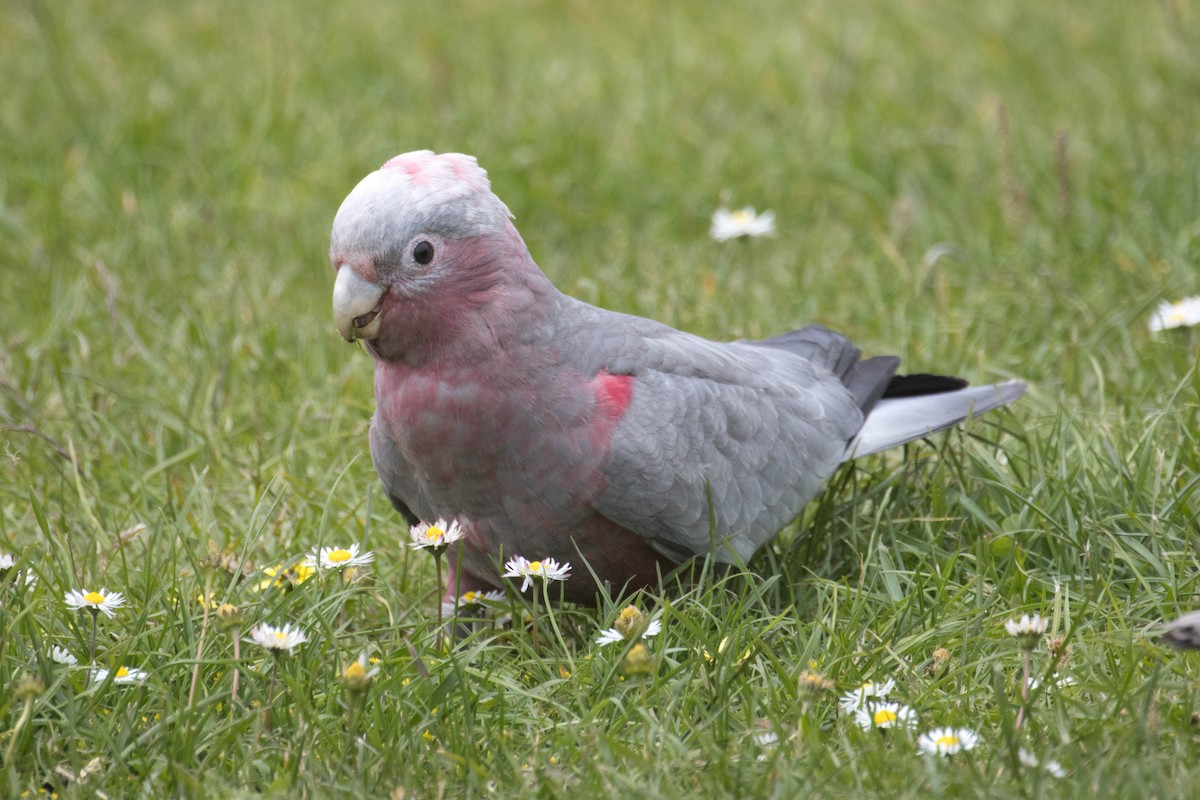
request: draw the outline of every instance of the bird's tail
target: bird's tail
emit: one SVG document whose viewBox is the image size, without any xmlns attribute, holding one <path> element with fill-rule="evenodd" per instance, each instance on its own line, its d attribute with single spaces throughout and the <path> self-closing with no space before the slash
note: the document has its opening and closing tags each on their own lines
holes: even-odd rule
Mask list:
<svg viewBox="0 0 1200 800">
<path fill-rule="evenodd" d="M 1016 400 L 1026 392 L 1026 384 L 1018 379 L 994 385 L 971 387 L 933 394 L 920 394 L 913 396 L 885 396 L 874 405 L 857 437 L 851 442 L 846 454 L 846 460 L 871 454 L 921 438 Z"/>
</svg>

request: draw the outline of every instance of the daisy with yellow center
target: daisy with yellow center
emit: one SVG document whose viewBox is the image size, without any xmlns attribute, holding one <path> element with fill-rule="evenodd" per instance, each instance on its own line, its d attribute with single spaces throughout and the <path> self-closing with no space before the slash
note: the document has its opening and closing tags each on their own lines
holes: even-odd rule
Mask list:
<svg viewBox="0 0 1200 800">
<path fill-rule="evenodd" d="M 329 570 L 338 570 L 350 567 L 359 567 L 372 563 L 375 555 L 369 551 L 359 554 L 359 544 L 350 544 L 347 548 L 337 547 L 325 547 L 315 548 L 307 555 L 302 563 L 305 567 Z"/>
<path fill-rule="evenodd" d="M 602 631 L 596 640 L 596 645 L 603 646 L 613 643 L 652 637 L 661 632 L 662 626 L 661 621 L 657 619 L 647 620 L 640 610 L 633 606 L 628 606 L 620 612 L 614 627 Z"/>
<path fill-rule="evenodd" d="M 1168 329 L 1193 326 L 1200 323 L 1200 296 L 1193 296 L 1174 301 L 1162 301 L 1151 316 L 1148 325 L 1149 329 L 1152 333 Z"/>
<path fill-rule="evenodd" d="M 113 674 L 113 683 L 118 684 L 130 684 L 143 682 L 149 675 L 146 671 L 139 669 L 122 666 L 117 668 Z M 110 670 L 102 668 L 95 668 L 92 673 L 92 681 L 94 684 L 103 682 L 109 678 Z"/>
<path fill-rule="evenodd" d="M 106 588 L 102 588 L 98 591 L 72 589 L 65 593 L 65 603 L 74 610 L 87 610 L 93 613 L 101 612 L 110 618 L 115 616 L 115 610 L 121 607 L 126 603 L 122 594 L 118 592 L 109 592 Z"/>
<path fill-rule="evenodd" d="M 449 545 L 465 537 L 465 531 L 462 526 L 457 520 L 449 522 L 443 518 L 439 518 L 432 523 L 422 522 L 410 528 L 411 546 L 418 549 L 430 549 L 437 553 L 444 551 Z"/>
<path fill-rule="evenodd" d="M 920 735 L 917 740 L 918 750 L 924 754 L 935 755 L 951 755 L 961 751 L 974 749 L 978 743 L 979 735 L 970 729 L 960 728 L 941 727 Z"/>
<path fill-rule="evenodd" d="M 531 586 L 534 580 L 539 580 L 545 582 L 566 580 L 570 575 L 570 562 L 559 564 L 554 558 L 547 558 L 540 560 L 530 561 L 520 556 L 507 561 L 505 565 L 506 570 L 501 577 L 524 578 L 520 591 L 524 592 Z"/>
<path fill-rule="evenodd" d="M 308 640 L 304 632 L 289 623 L 279 627 L 265 623 L 261 623 L 250 630 L 250 641 L 276 654 L 286 651 L 291 654 L 296 647 Z"/>
<path fill-rule="evenodd" d="M 917 716 L 915 711 L 908 707 L 895 702 L 870 702 L 856 712 L 855 720 L 859 727 L 869 730 L 876 729 L 903 728 L 913 727 L 917 721 Z"/>
<path fill-rule="evenodd" d="M 497 607 L 505 602 L 507 598 L 504 592 L 497 590 L 478 591 L 472 590 L 459 595 L 457 603 L 453 600 L 444 600 L 442 604 L 442 615 L 452 615 L 458 612 L 478 613 L 486 609 Z"/>
<path fill-rule="evenodd" d="M 839 701 L 839 705 L 846 714 L 855 714 L 870 702 L 884 699 L 895 687 L 894 679 L 888 679 L 884 681 L 868 681 L 862 684 L 856 689 L 844 694 Z"/>
<path fill-rule="evenodd" d="M 773 212 L 767 211 L 757 215 L 753 207 L 747 207 L 733 212 L 725 208 L 719 208 L 713 213 L 710 235 L 715 241 L 725 241 L 736 238 L 747 237 L 759 237 L 772 235 L 775 229 Z"/>
</svg>

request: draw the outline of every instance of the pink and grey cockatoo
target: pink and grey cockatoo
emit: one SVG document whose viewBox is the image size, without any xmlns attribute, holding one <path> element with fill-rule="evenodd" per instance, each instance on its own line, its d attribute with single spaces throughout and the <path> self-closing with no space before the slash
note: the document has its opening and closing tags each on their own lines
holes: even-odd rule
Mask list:
<svg viewBox="0 0 1200 800">
<path fill-rule="evenodd" d="M 443 517 L 460 521 L 467 533 L 461 544 L 461 584 L 446 586 L 447 595 L 500 585 L 502 559 L 518 555 L 572 562 L 576 568 L 564 586 L 567 599 L 588 600 L 597 596 L 592 576 L 616 591 L 652 586 L 678 565 L 704 553 L 726 563 L 743 563 L 799 513 L 842 462 L 928 435 L 1019 397 L 1026 389 L 1020 381 L 970 388 L 957 379 L 928 375 L 896 376 L 897 357 L 863 358 L 846 337 L 814 325 L 761 341 L 713 342 L 650 320 L 601 309 L 560 293 L 536 264 L 484 172 L 470 156 L 422 151 L 397 156 L 364 178 L 343 202 L 333 223 L 330 256 L 336 275 L 332 303 L 336 328 L 346 340 L 362 339 L 374 360 L 376 404 L 369 432 L 372 457 L 389 499 L 409 523 Z"/>
</svg>

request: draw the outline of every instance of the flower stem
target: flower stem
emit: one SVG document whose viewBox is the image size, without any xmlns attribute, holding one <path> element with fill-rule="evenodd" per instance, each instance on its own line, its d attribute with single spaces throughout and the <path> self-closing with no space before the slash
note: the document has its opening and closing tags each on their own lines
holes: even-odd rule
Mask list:
<svg viewBox="0 0 1200 800">
<path fill-rule="evenodd" d="M 93 609 L 89 609 L 92 617 L 90 644 L 89 652 L 91 665 L 95 666 L 96 647 L 98 610 Z"/>
<path fill-rule="evenodd" d="M 203 606 L 203 612 L 202 625 L 198 642 L 196 657 L 189 691 L 188 704 L 189 710 L 193 705 L 200 668 L 200 664 L 203 654 L 209 618 L 209 598 L 211 594 L 212 576 L 206 573 L 204 593 L 201 599 Z"/>
<path fill-rule="evenodd" d="M 538 649 L 539 643 L 539 631 L 538 614 L 539 596 L 540 592 L 535 591 L 533 595 L 532 604 L 532 640 L 535 653 Z M 540 580 L 539 583 L 545 583 Z"/>
<path fill-rule="evenodd" d="M 1019 710 L 1015 725 L 1016 730 L 1020 730 L 1023 723 L 1025 711 L 1028 704 L 1031 667 L 1031 649 L 1024 649 L 1024 654 L 1022 688 L 1021 694 L 1022 700 L 1022 704 Z"/>
<path fill-rule="evenodd" d="M 267 703 L 264 709 L 263 716 L 264 726 L 269 730 L 271 730 L 270 712 L 274 705 L 276 685 L 281 657 L 280 656 L 280 651 L 275 650 L 273 667 L 267 695 Z"/>
<path fill-rule="evenodd" d="M 233 712 L 233 705 L 236 704 L 239 684 L 239 669 L 238 662 L 240 662 L 240 640 L 238 628 L 231 629 L 231 634 L 233 642 L 233 653 L 235 662 L 233 674 L 231 696 L 230 700 L 231 704 L 231 716 Z"/>
<path fill-rule="evenodd" d="M 443 632 L 443 605 L 442 600 L 444 589 L 442 579 L 442 554 L 440 550 L 435 550 L 434 559 L 435 557 L 436 582 L 437 588 L 436 593 L 437 619 L 437 626 L 435 634 L 435 647 L 440 649 Z"/>
<path fill-rule="evenodd" d="M 23 728 L 30 718 L 32 707 L 35 700 L 31 697 L 27 697 L 24 702 L 24 707 L 21 715 L 11 731 L 9 732 L 10 740 L 4 756 L 4 764 L 10 766 L 13 764 L 13 756 L 14 748 L 19 738 Z"/>
</svg>

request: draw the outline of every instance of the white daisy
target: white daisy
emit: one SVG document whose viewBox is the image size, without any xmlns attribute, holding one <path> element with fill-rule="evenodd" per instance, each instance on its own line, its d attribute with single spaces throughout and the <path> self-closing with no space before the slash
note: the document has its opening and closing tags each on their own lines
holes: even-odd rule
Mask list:
<svg viewBox="0 0 1200 800">
<path fill-rule="evenodd" d="M 651 637 L 661 632 L 662 625 L 660 620 L 654 619 L 647 621 L 644 615 L 635 607 L 631 605 L 623 609 L 620 613 L 614 627 L 602 631 L 596 640 L 596 645 L 603 646 L 613 643 Z"/>
<path fill-rule="evenodd" d="M 554 558 L 548 558 L 537 561 L 529 561 L 523 557 L 518 556 L 506 562 L 505 566 L 507 571 L 501 577 L 521 577 L 525 579 L 519 591 L 525 592 L 535 579 L 547 581 L 564 581 L 570 576 L 570 562 L 565 562 L 560 565 Z"/>
<path fill-rule="evenodd" d="M 302 563 L 306 568 L 319 568 L 328 570 L 364 566 L 374 561 L 374 553 L 367 551 L 359 554 L 359 544 L 349 544 L 348 548 L 334 547 L 316 547 L 307 555 Z"/>
<path fill-rule="evenodd" d="M 273 652 L 280 652 L 286 650 L 290 655 L 296 647 L 308 640 L 304 632 L 288 623 L 281 627 L 274 626 L 266 623 L 261 623 L 250 630 L 250 640 L 262 647 Z"/>
<path fill-rule="evenodd" d="M 1006 631 L 1012 636 L 1017 638 L 1019 647 L 1028 652 L 1033 650 L 1047 629 L 1048 620 L 1037 614 L 1031 615 L 1023 614 L 1020 619 L 1009 619 L 1005 624 Z"/>
<path fill-rule="evenodd" d="M 1061 779 L 1066 776 L 1066 771 L 1059 762 L 1050 759 L 1042 760 L 1037 757 L 1033 752 L 1021 747 L 1018 751 L 1018 758 L 1021 764 L 1028 768 L 1035 769 L 1040 768 L 1044 770 L 1053 777 Z"/>
<path fill-rule="evenodd" d="M 874 729 L 902 728 L 915 726 L 917 719 L 917 713 L 909 707 L 893 702 L 869 702 L 856 712 L 855 720 L 859 727 L 869 730 Z"/>
<path fill-rule="evenodd" d="M 1057 672 L 1051 676 L 1050 688 L 1057 690 L 1075 685 L 1078 681 L 1072 676 L 1065 676 L 1060 678 Z M 1032 691 L 1039 689 L 1042 685 L 1041 680 L 1037 678 L 1032 678 L 1029 683 L 1029 690 Z"/>
<path fill-rule="evenodd" d="M 482 608 L 490 608 L 505 602 L 507 598 L 504 592 L 498 590 L 478 591 L 473 590 L 463 593 L 458 599 L 457 608 L 459 612 L 468 611 L 473 612 Z M 442 601 L 443 616 L 448 616 L 455 613 L 456 606 L 453 601 Z"/>
<path fill-rule="evenodd" d="M 457 520 L 448 522 L 443 518 L 438 518 L 434 523 L 422 522 L 410 528 L 411 546 L 415 548 L 426 548 L 431 549 L 436 553 L 440 553 L 449 545 L 461 539 L 466 535 L 463 527 Z"/>
<path fill-rule="evenodd" d="M 112 681 L 117 684 L 124 684 L 141 683 L 148 677 L 148 673 L 143 670 L 121 666 L 116 670 Z M 95 668 L 92 672 L 92 683 L 100 683 L 106 680 L 111 672 L 107 669 L 101 668 Z"/>
<path fill-rule="evenodd" d="M 731 211 L 725 208 L 718 208 L 713 214 L 710 235 L 716 242 L 743 237 L 758 237 L 772 235 L 775 230 L 773 212 L 769 211 L 757 214 L 751 206 L 739 210 Z"/>
<path fill-rule="evenodd" d="M 51 659 L 56 663 L 71 666 L 77 665 L 78 661 L 76 657 L 66 649 L 56 645 L 51 648 Z"/>
<path fill-rule="evenodd" d="M 882 682 L 867 681 L 856 689 L 845 694 L 839 701 L 839 705 L 843 712 L 850 714 L 857 713 L 868 701 L 883 699 L 894 689 L 895 683 L 893 679 L 888 679 Z"/>
<path fill-rule="evenodd" d="M 1044 634 L 1049 621 L 1037 614 L 1032 615 L 1023 614 L 1020 619 L 1010 619 L 1005 624 L 1005 628 L 1008 633 L 1015 637 L 1034 636 L 1039 637 Z"/>
<path fill-rule="evenodd" d="M 8 553 L 0 553 L 0 572 L 6 571 L 14 566 L 16 562 L 16 557 Z"/>
<path fill-rule="evenodd" d="M 917 740 L 917 745 L 920 752 L 932 755 L 951 755 L 964 750 L 971 750 L 977 745 L 979 738 L 978 734 L 971 730 L 962 728 L 941 727 L 920 735 Z"/>
<path fill-rule="evenodd" d="M 121 607 L 126 603 L 122 594 L 117 592 L 108 592 L 107 588 L 102 588 L 98 591 L 72 590 L 65 593 L 65 603 L 74 610 L 88 610 L 94 613 L 98 611 L 109 617 L 114 617 L 116 609 Z"/>
<path fill-rule="evenodd" d="M 1162 301 L 1151 315 L 1148 325 L 1150 332 L 1156 332 L 1173 328 L 1193 326 L 1200 323 L 1200 296 L 1193 296 L 1174 301 Z"/>
</svg>

